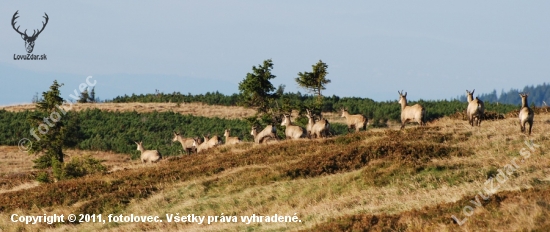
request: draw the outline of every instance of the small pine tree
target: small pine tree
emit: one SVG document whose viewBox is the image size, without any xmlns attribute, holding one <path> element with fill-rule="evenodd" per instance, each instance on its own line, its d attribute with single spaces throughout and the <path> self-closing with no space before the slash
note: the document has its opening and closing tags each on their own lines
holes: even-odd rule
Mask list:
<svg viewBox="0 0 550 232">
<path fill-rule="evenodd" d="M 90 94 L 89 94 L 87 89 L 83 91 L 82 90 L 80 97 L 78 101 L 78 103 L 88 103 L 90 98 Z"/>
<path fill-rule="evenodd" d="M 273 63 L 271 59 L 263 61 L 263 65 L 255 66 L 252 67 L 253 71 L 252 73 L 248 73 L 245 79 L 239 83 L 239 90 L 242 98 L 241 99 L 240 104 L 246 106 L 253 107 L 257 107 L 258 113 L 266 113 L 270 110 L 272 102 L 277 99 L 277 94 L 272 92 L 276 90 L 270 81 L 272 79 L 277 77 L 270 72 L 273 68 Z"/>
<path fill-rule="evenodd" d="M 38 92 L 36 92 L 32 99 L 32 103 L 37 103 L 42 100 L 39 96 Z"/>
<path fill-rule="evenodd" d="M 42 93 L 43 99 L 37 103 L 37 109 L 35 113 L 28 118 L 31 125 L 39 126 L 35 134 L 39 139 L 31 144 L 29 150 L 29 154 L 36 154 L 41 155 L 36 159 L 32 161 L 35 163 L 35 168 L 43 169 L 51 167 L 53 168 L 54 177 L 59 178 L 62 173 L 62 165 L 64 161 L 64 154 L 62 150 L 66 129 L 62 119 L 63 113 L 58 107 L 62 106 L 64 100 L 60 95 L 59 88 L 64 84 L 60 84 L 55 80 L 51 86 L 49 91 Z"/>
<path fill-rule="evenodd" d="M 316 111 L 320 111 L 324 105 L 321 91 L 326 89 L 325 85 L 332 81 L 326 78 L 328 74 L 327 69 L 328 69 L 328 65 L 320 60 L 314 65 L 312 65 L 312 72 L 299 72 L 298 76 L 295 80 L 299 86 L 303 88 L 316 95 L 317 97 L 314 103 L 313 102 L 312 110 Z"/>
<path fill-rule="evenodd" d="M 328 66 L 327 64 L 322 62 L 320 59 L 319 62 L 312 66 L 312 72 L 306 72 L 302 73 L 302 72 L 298 73 L 299 77 L 295 78 L 295 80 L 299 86 L 317 95 L 319 100 L 322 96 L 321 91 L 326 89 L 325 85 L 332 81 L 326 78 Z"/>
<path fill-rule="evenodd" d="M 95 87 L 92 87 L 92 88 L 89 94 L 88 98 L 88 102 L 94 103 L 98 101 L 97 100 L 95 96 Z"/>
</svg>

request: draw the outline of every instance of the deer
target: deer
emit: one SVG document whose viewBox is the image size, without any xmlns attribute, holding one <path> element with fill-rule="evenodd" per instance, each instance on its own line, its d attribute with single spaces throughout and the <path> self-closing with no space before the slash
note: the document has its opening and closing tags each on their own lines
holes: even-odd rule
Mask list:
<svg viewBox="0 0 550 232">
<path fill-rule="evenodd" d="M 366 129 L 367 123 L 368 123 L 367 118 L 360 114 L 350 115 L 346 109 L 344 108 L 341 109 L 342 113 L 341 117 L 346 119 L 346 123 L 348 126 L 348 132 L 355 128 L 355 131 L 358 132 L 361 128 Z"/>
<path fill-rule="evenodd" d="M 522 133 L 525 133 L 526 127 L 526 123 L 530 124 L 529 125 L 529 129 L 528 136 L 529 134 L 530 136 L 534 118 L 534 111 L 528 105 L 528 94 L 522 93 L 518 94 L 520 95 L 522 102 L 522 106 L 519 112 L 520 129 Z"/>
<path fill-rule="evenodd" d="M 425 121 L 426 119 L 425 112 L 425 108 L 419 104 L 416 104 L 412 106 L 408 106 L 407 103 L 407 98 L 406 100 L 407 93 L 406 91 L 403 95 L 403 90 L 400 92 L 398 91 L 400 98 L 398 103 L 401 105 L 401 120 L 402 124 L 400 129 L 404 128 L 406 123 L 410 121 L 418 122 L 420 126 L 424 126 L 426 125 Z"/>
<path fill-rule="evenodd" d="M 327 137 L 330 129 L 330 124 L 327 119 L 322 119 L 316 122 L 315 121 L 312 112 L 307 109 L 306 110 L 306 115 L 308 118 L 308 123 L 306 128 L 308 137 L 311 138 L 314 136 L 317 138 Z"/>
<path fill-rule="evenodd" d="M 153 163 L 159 161 L 162 157 L 160 153 L 156 150 L 145 150 L 142 144 L 142 141 L 138 142 L 140 143 L 133 141 L 135 142 L 137 146 L 137 151 L 138 149 L 141 153 L 141 157 L 140 158 L 143 164 L 144 163 L 148 162 Z"/>
<path fill-rule="evenodd" d="M 18 17 L 19 19 L 18 12 L 17 10 L 13 15 L 11 23 L 14 30 L 21 35 L 22 38 L 25 42 L 25 46 L 28 53 L 32 53 L 33 49 L 34 49 L 35 41 L 37 38 L 45 28 L 49 20 L 49 17 L 45 12 L 43 18 L 45 18 L 45 22 L 41 22 L 43 23 L 42 29 L 38 30 L 33 30 L 33 35 L 28 37 L 26 29 L 24 32 L 20 32 L 19 29 L 20 26 L 15 27 L 17 22 L 15 21 Z"/>
<path fill-rule="evenodd" d="M 253 126 L 250 134 L 254 137 L 254 141 L 259 144 L 268 140 L 268 139 L 265 138 L 270 138 L 277 139 L 276 132 L 276 127 L 272 125 L 268 125 L 262 131 L 258 133 L 257 128 L 256 126 Z"/>
<path fill-rule="evenodd" d="M 203 136 L 204 138 L 204 142 L 200 143 L 200 139 L 197 137 L 194 138 L 193 146 L 196 148 L 197 152 L 197 154 L 202 152 L 201 151 L 207 150 L 216 146 L 220 145 L 222 141 L 217 135 L 216 135 L 211 138 L 208 137 L 210 136 Z"/>
<path fill-rule="evenodd" d="M 470 126 L 476 126 L 474 125 L 480 126 L 482 119 L 483 121 L 484 115 L 484 103 L 477 96 L 474 100 L 473 96 L 475 89 L 470 92 L 470 91 L 466 90 L 468 103 L 469 103 L 467 109 L 467 115 L 469 122 Z"/>
<path fill-rule="evenodd" d="M 301 127 L 296 125 L 292 125 L 291 122 L 291 115 L 289 114 L 285 114 L 284 113 L 283 118 L 281 125 L 286 127 L 285 131 L 286 139 L 296 139 L 305 138 L 307 134 L 305 130 Z"/>
<path fill-rule="evenodd" d="M 226 129 L 224 133 L 225 140 L 225 144 L 230 145 L 237 144 L 241 142 L 241 139 L 237 137 L 230 137 L 230 129 Z"/>
<path fill-rule="evenodd" d="M 182 137 L 179 133 L 173 132 L 174 134 L 174 138 L 171 140 L 174 142 L 179 141 L 181 144 L 184 151 L 185 153 L 186 151 L 189 156 L 194 150 L 196 151 L 195 147 L 193 146 L 194 140 L 195 139 L 190 138 L 186 138 Z"/>
</svg>

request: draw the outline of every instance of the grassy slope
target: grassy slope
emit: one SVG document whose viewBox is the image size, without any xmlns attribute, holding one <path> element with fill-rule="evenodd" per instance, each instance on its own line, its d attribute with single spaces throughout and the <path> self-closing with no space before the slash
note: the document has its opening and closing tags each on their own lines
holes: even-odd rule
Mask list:
<svg viewBox="0 0 550 232">
<path fill-rule="evenodd" d="M 170 111 L 186 115 L 189 114 L 196 116 L 215 117 L 231 119 L 241 119 L 245 117 L 249 117 L 254 115 L 255 111 L 252 109 L 236 106 L 222 106 L 210 105 L 199 103 L 181 103 L 178 107 L 178 103 L 73 103 L 71 110 L 78 111 L 88 109 L 98 109 L 106 111 L 122 111 L 151 112 L 155 111 L 162 112 L 166 112 Z M 36 108 L 34 104 L 26 104 L 24 105 L 6 106 L 0 107 L 2 109 L 15 112 L 27 110 L 33 110 Z M 65 109 L 69 109 L 69 105 L 64 105 Z"/>
<path fill-rule="evenodd" d="M 186 115 L 189 114 L 196 116 L 212 117 L 216 117 L 228 119 L 242 119 L 248 117 L 254 116 L 256 112 L 255 110 L 238 106 L 224 106 L 210 105 L 199 103 L 181 103 L 178 107 L 177 103 L 92 103 L 74 103 L 72 109 L 78 111 L 88 109 L 98 109 L 106 111 L 118 111 L 122 112 L 126 111 L 151 112 L 155 111 L 160 112 L 167 112 L 169 111 Z M 27 110 L 33 110 L 36 108 L 34 104 L 26 104 L 24 105 L 4 106 L 0 108 L 13 112 L 17 112 Z M 341 123 L 345 124 L 345 118 L 341 118 L 339 113 L 327 112 L 322 115 L 332 123 Z"/>
<path fill-rule="evenodd" d="M 234 147 L 221 147 L 205 154 L 179 157 L 153 165 L 133 165 L 134 168 L 78 179 L 42 185 L 23 190 L 0 193 L 0 230 L 36 229 L 77 230 L 115 229 L 125 231 L 140 229 L 173 230 L 181 229 L 226 230 L 353 230 L 368 228 L 379 230 L 494 230 L 543 229 L 549 226 L 547 220 L 549 212 L 549 159 L 546 151 L 549 146 L 550 114 L 540 114 L 536 116 L 534 132 L 530 138 L 543 147 L 526 160 L 489 200 L 483 202 L 484 208 L 475 211 L 463 227 L 454 224 L 451 215 L 464 218 L 462 210 L 484 186 L 485 180 L 519 154 L 526 136 L 520 134 L 516 119 L 484 122 L 481 128 L 472 128 L 464 121 L 442 119 L 420 130 L 414 126 L 401 132 L 391 128 L 387 130 L 376 130 L 316 141 L 286 141 L 269 145 L 242 144 Z M 29 215 L 85 213 L 151 215 L 157 215 L 166 220 L 164 215 L 172 213 L 204 215 L 292 215 L 297 214 L 302 223 L 217 223 L 210 225 L 200 225 L 189 223 L 126 223 L 63 225 L 48 225 L 16 226 L 8 220 L 12 213 Z"/>
</svg>

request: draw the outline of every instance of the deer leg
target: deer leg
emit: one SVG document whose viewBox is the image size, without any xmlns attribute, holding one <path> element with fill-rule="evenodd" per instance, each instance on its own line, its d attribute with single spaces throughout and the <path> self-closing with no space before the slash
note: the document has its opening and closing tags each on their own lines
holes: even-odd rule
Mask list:
<svg viewBox="0 0 550 232">
<path fill-rule="evenodd" d="M 520 129 L 522 133 L 525 131 L 525 123 L 524 122 L 520 122 Z"/>
</svg>

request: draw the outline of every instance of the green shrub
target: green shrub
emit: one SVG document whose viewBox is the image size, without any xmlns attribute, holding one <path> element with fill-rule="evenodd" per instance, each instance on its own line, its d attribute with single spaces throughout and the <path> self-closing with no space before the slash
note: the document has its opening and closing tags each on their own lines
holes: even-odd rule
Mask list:
<svg viewBox="0 0 550 232">
<path fill-rule="evenodd" d="M 37 174 L 36 179 L 38 182 L 43 183 L 50 183 L 51 181 L 47 172 L 41 172 Z"/>
<path fill-rule="evenodd" d="M 102 165 L 100 161 L 94 158 L 89 155 L 85 155 L 79 156 L 74 157 L 68 162 L 66 162 L 63 168 L 62 179 L 70 179 L 84 176 L 90 174 L 107 171 L 106 167 Z"/>
</svg>

